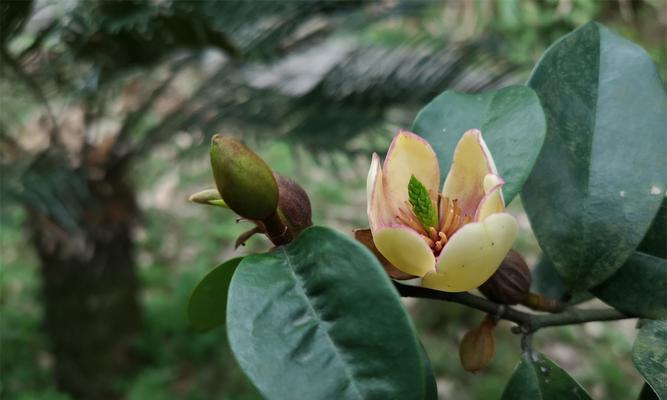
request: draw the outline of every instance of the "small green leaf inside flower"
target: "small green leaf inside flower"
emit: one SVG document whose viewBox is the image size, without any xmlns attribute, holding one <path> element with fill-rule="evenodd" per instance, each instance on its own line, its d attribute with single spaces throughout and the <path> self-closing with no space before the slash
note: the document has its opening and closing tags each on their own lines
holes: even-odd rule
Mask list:
<svg viewBox="0 0 667 400">
<path fill-rule="evenodd" d="M 431 227 L 437 227 L 438 223 L 438 218 L 436 209 L 426 187 L 413 175 L 412 175 L 408 185 L 409 202 L 415 215 L 427 231 Z"/>
</svg>

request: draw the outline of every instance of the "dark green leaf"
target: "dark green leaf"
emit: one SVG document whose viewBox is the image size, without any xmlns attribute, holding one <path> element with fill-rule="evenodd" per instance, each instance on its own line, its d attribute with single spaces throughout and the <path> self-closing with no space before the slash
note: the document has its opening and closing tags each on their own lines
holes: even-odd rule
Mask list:
<svg viewBox="0 0 667 400">
<path fill-rule="evenodd" d="M 538 399 L 543 400 L 571 400 L 590 399 L 590 397 L 582 387 L 562 369 L 542 354 L 535 353 L 532 357 L 525 352 L 521 360 L 515 369 L 511 378 L 502 395 L 502 400 L 534 400 Z"/>
<path fill-rule="evenodd" d="M 415 215 L 426 229 L 430 227 L 437 227 L 438 223 L 438 216 L 435 207 L 425 186 L 413 175 L 412 175 L 409 182 L 408 187 L 409 202 Z"/>
<path fill-rule="evenodd" d="M 617 272 L 597 287 L 591 289 L 592 293 L 606 303 L 626 313 L 647 318 L 667 318 L 667 260 L 636 251 Z"/>
<path fill-rule="evenodd" d="M 632 350 L 632 356 L 635 366 L 653 390 L 660 400 L 667 400 L 667 320 L 653 320 L 646 323 L 640 330 Z"/>
<path fill-rule="evenodd" d="M 661 206 L 648 231 L 639 246 L 637 250 L 663 259 L 667 259 L 667 199 L 663 199 Z"/>
<path fill-rule="evenodd" d="M 431 362 L 425 349 L 421 343 L 420 343 L 422 351 L 422 356 L 425 382 L 424 383 L 425 392 L 424 396 L 424 400 L 438 400 L 438 391 L 437 384 Z"/>
<path fill-rule="evenodd" d="M 307 228 L 294 242 L 265 254 L 246 256 L 230 284 L 227 331 L 231 347 L 241 367 L 267 399 L 423 399 L 426 391 L 421 350 L 412 325 L 393 286 L 375 257 L 366 249 L 348 237 L 323 227 Z"/>
<path fill-rule="evenodd" d="M 582 292 L 576 292 L 569 288 L 549 261 L 543 256 L 532 271 L 532 282 L 531 289 L 536 292 L 541 294 L 548 298 L 563 301 L 572 304 L 578 304 L 589 300 L 594 297 L 590 292 L 586 291 Z"/>
<path fill-rule="evenodd" d="M 602 282 L 620 268 L 640 242 L 657 212 L 664 194 L 664 184 L 667 180 L 667 160 L 664 130 L 667 125 L 667 96 L 653 63 L 644 50 L 596 23 L 589 23 L 561 39 L 548 50 L 536 67 L 529 81 L 539 96 L 547 118 L 548 129 L 543 149 L 522 192 L 522 200 L 542 249 L 571 287 L 577 290 L 585 290 Z"/>
<path fill-rule="evenodd" d="M 439 159 L 442 177 L 445 177 L 450 168 L 455 147 L 464 132 L 473 128 L 480 130 L 494 158 L 500 175 L 506 182 L 502 190 L 508 204 L 520 190 L 529 174 L 538 155 L 543 142 L 546 128 L 544 115 L 537 96 L 530 88 L 523 86 L 511 86 L 500 90 L 477 94 L 465 94 L 452 91 L 446 91 L 437 97 L 421 110 L 413 125 L 413 131 L 422 136 L 432 145 Z"/>
<path fill-rule="evenodd" d="M 598 286 L 590 290 L 596 296 L 610 305 L 624 312 L 646 318 L 667 318 L 667 244 L 666 240 L 667 222 L 667 202 L 663 200 L 659 211 L 647 233 L 635 253 L 625 262 L 623 266 L 608 279 Z"/>
<path fill-rule="evenodd" d="M 187 310 L 188 317 L 190 322 L 195 329 L 202 331 L 206 331 L 224 323 L 225 319 L 228 293 L 229 284 L 239 264 L 243 258 L 239 257 L 227 261 L 218 266 L 207 274 L 198 284 L 193 291 L 190 297 Z"/>
<path fill-rule="evenodd" d="M 660 400 L 657 396 L 657 395 L 653 390 L 648 384 L 644 384 L 638 398 L 638 400 Z"/>
</svg>

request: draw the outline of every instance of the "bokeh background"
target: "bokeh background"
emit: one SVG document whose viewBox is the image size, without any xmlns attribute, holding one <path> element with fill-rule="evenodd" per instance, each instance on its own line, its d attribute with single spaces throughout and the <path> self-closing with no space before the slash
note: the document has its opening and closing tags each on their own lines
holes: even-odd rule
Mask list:
<svg viewBox="0 0 667 400">
<path fill-rule="evenodd" d="M 240 137 L 258 151 L 275 170 L 298 181 L 311 195 L 315 222 L 347 232 L 366 226 L 364 185 L 372 151 L 384 151 L 398 127 L 409 127 L 418 109 L 446 88 L 474 93 L 523 82 L 546 47 L 562 35 L 594 18 L 644 47 L 658 65 L 663 81 L 667 76 L 667 2 L 663 0 L 597 1 L 593 0 L 311 1 L 187 1 L 1 0 L 0 148 L 1 175 L 0 234 L 0 399 L 256 399 L 260 397 L 235 364 L 222 328 L 201 334 L 189 327 L 184 311 L 191 289 L 208 270 L 231 256 L 269 249 L 264 238 L 252 238 L 246 247 L 233 250 L 234 239 L 249 227 L 227 211 L 187 203 L 187 195 L 212 184 L 207 155 L 210 136 L 219 132 Z M 458 339 L 484 315 L 455 304 L 412 300 L 406 302 L 435 368 L 441 399 L 498 399 L 520 355 L 518 338 L 510 333 L 508 323 L 499 325 L 497 354 L 491 366 L 476 375 L 463 372 L 458 362 Z M 635 399 L 643 381 L 632 368 L 629 352 L 636 329 L 631 321 L 549 329 L 539 333 L 535 345 L 574 375 L 596 399 Z M 517 247 L 533 265 L 540 252 L 518 199 L 510 207 L 523 228 Z"/>
</svg>

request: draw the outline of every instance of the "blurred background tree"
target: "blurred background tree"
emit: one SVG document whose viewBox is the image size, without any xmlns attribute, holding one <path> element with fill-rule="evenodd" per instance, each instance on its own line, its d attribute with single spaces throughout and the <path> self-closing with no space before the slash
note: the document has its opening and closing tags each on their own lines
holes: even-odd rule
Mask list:
<svg viewBox="0 0 667 400">
<path fill-rule="evenodd" d="M 223 344 L 224 331 L 198 335 L 189 329 L 181 311 L 197 277 L 228 255 L 240 228 L 228 222 L 229 216 L 191 210 L 184 200 L 195 182 L 209 181 L 205 160 L 207 139 L 220 130 L 258 143 L 277 170 L 297 177 L 310 192 L 315 204 L 316 220 L 346 229 L 364 225 L 363 181 L 371 149 L 384 148 L 396 127 L 408 127 L 419 107 L 447 88 L 475 93 L 524 81 L 537 58 L 552 41 L 590 19 L 599 19 L 647 48 L 666 77 L 667 6 L 660 0 L 604 2 L 591 0 L 415 1 L 203 1 L 1 1 L 2 115 L 0 122 L 0 149 L 2 168 L 2 321 L 1 396 L 31 398 L 164 398 L 257 397 L 236 368 Z M 418 304 L 412 306 L 423 326 L 426 346 L 448 349 L 442 324 L 450 318 L 453 344 L 459 327 L 474 318 L 448 309 L 437 314 Z M 436 355 L 436 370 L 445 376 L 462 375 L 454 361 L 439 363 Z M 457 398 L 480 398 L 479 388 L 461 392 Z M 249 247 L 264 248 L 263 241 L 250 241 Z M 535 253 L 528 236 L 523 246 Z M 458 392 L 441 384 L 444 393 Z"/>
</svg>

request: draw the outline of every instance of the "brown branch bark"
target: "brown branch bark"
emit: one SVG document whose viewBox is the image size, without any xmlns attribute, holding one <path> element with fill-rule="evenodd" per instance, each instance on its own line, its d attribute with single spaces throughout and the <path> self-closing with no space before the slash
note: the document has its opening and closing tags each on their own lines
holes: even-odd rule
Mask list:
<svg viewBox="0 0 667 400">
<path fill-rule="evenodd" d="M 615 309 L 582 309 L 570 308 L 558 313 L 548 314 L 538 314 L 520 311 L 509 306 L 500 304 L 466 292 L 460 293 L 449 293 L 420 287 L 410 286 L 394 282 L 396 288 L 402 297 L 412 297 L 451 302 L 456 303 L 488 313 L 498 318 L 513 322 L 518 325 L 517 333 L 529 334 L 546 327 L 579 324 L 596 321 L 607 321 L 634 318 L 638 317 L 622 313 Z"/>
</svg>

